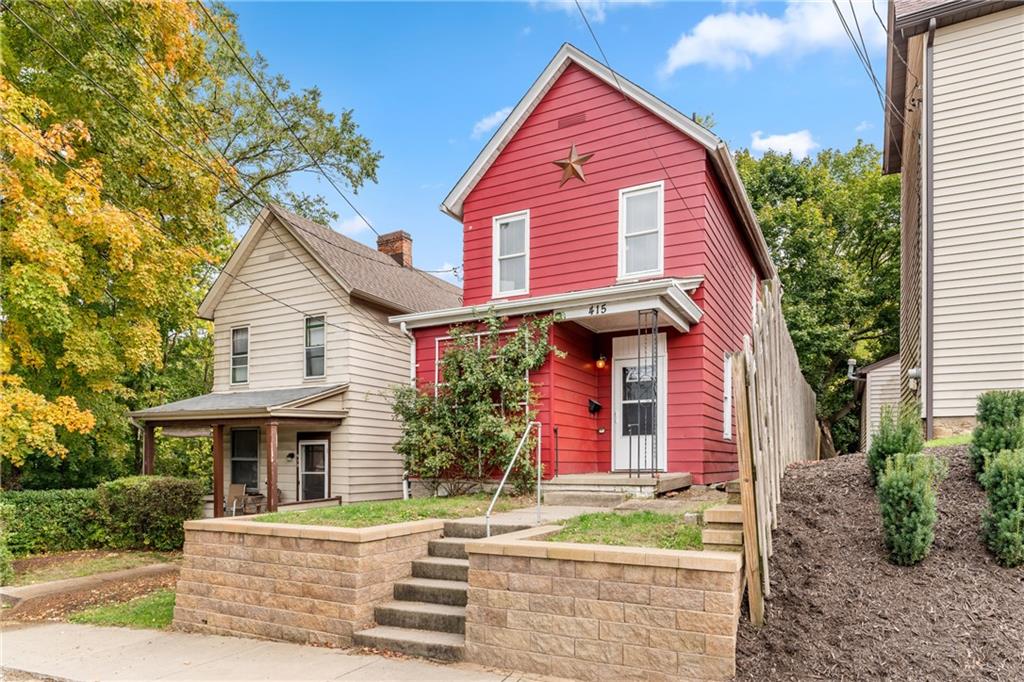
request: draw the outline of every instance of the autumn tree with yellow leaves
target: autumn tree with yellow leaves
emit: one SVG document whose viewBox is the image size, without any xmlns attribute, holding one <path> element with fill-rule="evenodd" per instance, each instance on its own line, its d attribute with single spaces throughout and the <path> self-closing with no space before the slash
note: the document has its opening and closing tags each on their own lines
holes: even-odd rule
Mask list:
<svg viewBox="0 0 1024 682">
<path fill-rule="evenodd" d="M 3 37 L 0 70 L 0 305 L 0 472 L 5 486 L 46 487 L 86 485 L 137 470 L 138 436 L 126 418 L 129 410 L 209 391 L 213 347 L 208 325 L 195 318 L 196 307 L 235 243 L 231 228 L 242 226 L 263 201 L 289 202 L 313 218 L 330 219 L 324 198 L 291 193 L 286 180 L 312 164 L 295 146 L 288 128 L 297 129 L 334 178 L 354 189 L 375 178 L 378 155 L 358 132 L 350 111 L 337 116 L 322 109 L 316 89 L 293 93 L 285 79 L 269 76 L 263 59 L 247 53 L 235 29 L 233 15 L 223 7 L 170 0 L 149 3 L 32 1 L 5 2 L 0 18 Z M 246 67 L 260 77 L 289 120 L 287 125 L 272 118 Z"/>
</svg>

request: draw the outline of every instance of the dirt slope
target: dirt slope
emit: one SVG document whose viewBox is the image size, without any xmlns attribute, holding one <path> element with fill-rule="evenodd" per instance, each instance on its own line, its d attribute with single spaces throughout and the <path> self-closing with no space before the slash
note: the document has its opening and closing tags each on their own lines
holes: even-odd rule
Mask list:
<svg viewBox="0 0 1024 682">
<path fill-rule="evenodd" d="M 921 564 L 906 569 L 887 562 L 877 506 L 863 456 L 853 455 L 791 468 L 784 478 L 780 517 L 771 561 L 772 599 L 768 602 L 765 627 L 755 632 L 745 615 L 741 622 L 737 650 L 738 679 L 783 680 L 834 679 L 989 679 L 1024 680 L 1024 569 L 1001 569 L 986 551 L 980 536 L 980 515 L 986 504 L 984 495 L 971 476 L 964 447 L 930 450 L 948 461 L 950 473 L 938 492 L 939 517 L 933 551 Z"/>
</svg>

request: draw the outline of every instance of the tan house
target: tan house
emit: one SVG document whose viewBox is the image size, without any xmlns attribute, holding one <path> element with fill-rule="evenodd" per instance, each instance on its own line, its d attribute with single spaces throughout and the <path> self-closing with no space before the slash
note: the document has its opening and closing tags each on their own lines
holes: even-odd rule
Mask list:
<svg viewBox="0 0 1024 682">
<path fill-rule="evenodd" d="M 929 438 L 963 431 L 973 427 L 977 397 L 987 390 L 1024 388 L 1024 4 L 1017 1 L 936 0 L 894 0 L 889 9 L 886 89 L 890 105 L 885 116 L 884 168 L 887 173 L 902 172 L 900 369 L 902 401 L 920 403 Z"/>
<path fill-rule="evenodd" d="M 339 498 L 344 502 L 401 497 L 402 491 L 402 460 L 392 449 L 400 433 L 386 394 L 391 386 L 411 381 L 411 341 L 401 330 L 387 323 L 387 316 L 461 305 L 461 289 L 412 267 L 412 238 L 401 230 L 378 238 L 379 251 L 271 204 L 254 221 L 200 306 L 198 315 L 215 323 L 215 375 L 211 394 L 133 412 L 132 417 L 144 427 L 144 471 L 153 471 L 154 429 L 162 428 L 167 435 L 212 435 L 214 458 L 214 513 L 221 515 L 228 485 L 245 486 L 250 495 L 263 495 L 263 508 L 276 509 L 276 505 Z"/>
<path fill-rule="evenodd" d="M 900 355 L 894 355 L 858 369 L 857 376 L 861 381 L 858 385 L 858 390 L 862 392 L 860 428 L 860 452 L 866 452 L 870 449 L 873 436 L 879 431 L 883 407 L 888 406 L 898 410 L 900 405 Z"/>
</svg>

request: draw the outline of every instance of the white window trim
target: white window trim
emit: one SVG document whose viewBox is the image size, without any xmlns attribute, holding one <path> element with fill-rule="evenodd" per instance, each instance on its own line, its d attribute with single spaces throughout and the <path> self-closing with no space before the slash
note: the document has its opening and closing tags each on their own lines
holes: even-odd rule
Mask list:
<svg viewBox="0 0 1024 682">
<path fill-rule="evenodd" d="M 304 380 L 318 380 L 325 379 L 327 372 L 327 318 L 326 313 L 316 313 L 304 316 L 302 329 L 303 339 L 303 350 L 302 354 L 303 374 Z M 322 318 L 323 322 L 323 337 L 324 361 L 323 365 L 324 371 L 322 375 L 313 375 L 307 374 L 307 367 L 306 350 L 312 346 L 306 346 L 306 330 L 308 321 L 315 318 Z"/>
<path fill-rule="evenodd" d="M 492 298 L 495 299 L 525 294 L 529 294 L 530 274 L 530 210 L 528 209 L 496 216 L 492 220 Z M 525 221 L 524 230 L 524 241 L 525 249 L 524 253 L 513 256 L 500 256 L 499 223 L 522 217 Z M 524 275 L 525 288 L 507 291 L 500 291 L 499 259 L 525 256 Z"/>
<path fill-rule="evenodd" d="M 724 379 L 723 396 L 723 439 L 728 440 L 733 440 L 733 364 L 731 354 L 725 354 L 723 362 L 723 375 Z"/>
<path fill-rule="evenodd" d="M 251 325 L 241 325 L 233 327 L 229 330 L 229 366 L 228 370 L 229 376 L 229 384 L 233 386 L 241 386 L 249 384 L 251 365 L 251 343 L 252 339 L 251 330 Z M 234 350 L 234 331 L 243 329 L 247 330 L 246 363 L 246 381 L 237 383 L 234 379 L 234 359 L 235 355 Z"/>
<path fill-rule="evenodd" d="M 665 237 L 664 202 L 664 181 L 659 181 L 651 183 L 625 188 L 619 190 L 618 219 L 618 281 L 631 281 L 641 278 L 663 274 L 664 266 L 664 241 Z M 651 270 L 629 273 L 625 272 L 626 262 L 625 244 L 626 238 L 626 195 L 653 191 L 657 192 L 658 202 L 657 212 L 658 222 L 657 231 L 658 237 L 657 254 L 658 258 L 657 267 Z M 629 235 L 630 237 L 651 233 L 644 232 Z"/>
</svg>

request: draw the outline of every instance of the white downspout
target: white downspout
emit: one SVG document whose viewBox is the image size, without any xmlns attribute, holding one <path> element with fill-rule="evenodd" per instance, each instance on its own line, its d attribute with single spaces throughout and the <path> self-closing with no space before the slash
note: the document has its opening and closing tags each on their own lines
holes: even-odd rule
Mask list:
<svg viewBox="0 0 1024 682">
<path fill-rule="evenodd" d="M 409 373 L 410 385 L 416 387 L 416 346 L 415 337 L 408 329 L 405 321 L 400 323 L 400 331 L 410 340 L 409 363 Z M 403 500 L 407 500 L 410 498 L 411 488 L 408 476 L 408 471 L 404 470 L 402 478 Z"/>
</svg>

